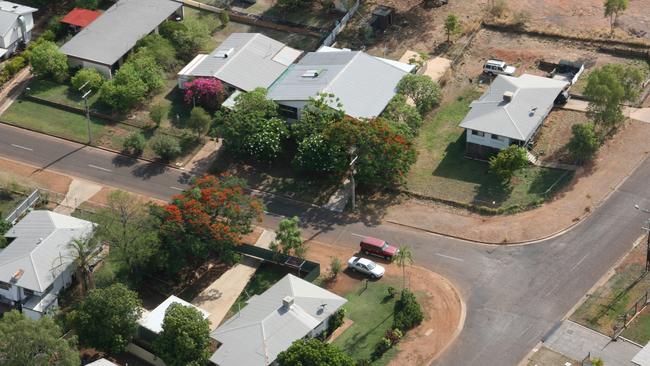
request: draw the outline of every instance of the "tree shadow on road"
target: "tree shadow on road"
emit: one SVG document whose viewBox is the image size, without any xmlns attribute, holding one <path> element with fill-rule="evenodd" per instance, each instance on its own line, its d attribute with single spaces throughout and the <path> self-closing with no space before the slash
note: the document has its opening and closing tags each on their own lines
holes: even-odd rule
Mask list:
<svg viewBox="0 0 650 366">
<path fill-rule="evenodd" d="M 159 163 L 151 162 L 153 163 L 144 164 L 137 166 L 132 172 L 133 175 L 139 178 L 146 179 L 150 179 L 150 178 L 164 173 L 170 169 L 167 166 Z"/>
</svg>

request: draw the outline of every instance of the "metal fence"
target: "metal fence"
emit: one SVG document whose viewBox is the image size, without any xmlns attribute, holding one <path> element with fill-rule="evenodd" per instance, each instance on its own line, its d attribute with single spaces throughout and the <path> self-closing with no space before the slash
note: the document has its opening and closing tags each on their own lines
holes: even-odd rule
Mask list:
<svg viewBox="0 0 650 366">
<path fill-rule="evenodd" d="M 10 224 L 14 225 L 23 214 L 39 200 L 40 195 L 38 190 L 34 190 L 31 194 L 18 205 L 4 220 L 10 223 Z"/>
<path fill-rule="evenodd" d="M 626 311 L 620 315 L 618 321 L 615 325 L 613 330 L 614 332 L 612 338 L 615 341 L 626 328 L 635 318 L 648 304 L 649 296 L 649 291 L 645 291 L 643 295 L 639 297 L 635 303 Z"/>
<path fill-rule="evenodd" d="M 322 43 L 323 46 L 331 46 L 336 40 L 336 36 L 341 33 L 349 21 L 359 8 L 360 4 L 360 0 L 357 0 L 355 3 L 341 20 L 337 22 L 333 29 L 330 32 L 324 39 Z"/>
<path fill-rule="evenodd" d="M 241 244 L 235 248 L 237 252 L 261 259 L 295 270 L 300 277 L 307 281 L 312 282 L 320 275 L 320 263 L 300 259 L 257 246 L 245 244 Z"/>
</svg>

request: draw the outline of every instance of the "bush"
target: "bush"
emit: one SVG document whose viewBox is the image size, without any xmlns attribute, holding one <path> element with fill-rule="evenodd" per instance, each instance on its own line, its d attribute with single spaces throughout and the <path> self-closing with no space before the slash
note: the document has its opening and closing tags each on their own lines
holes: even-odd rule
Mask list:
<svg viewBox="0 0 650 366">
<path fill-rule="evenodd" d="M 27 65 L 27 60 L 21 56 L 16 56 L 11 59 L 5 64 L 5 69 L 9 74 L 10 75 L 14 75 Z"/>
<path fill-rule="evenodd" d="M 78 0 L 75 2 L 75 6 L 81 8 L 89 9 L 93 10 L 97 9 L 97 8 L 99 4 L 99 0 Z"/>
<path fill-rule="evenodd" d="M 170 161 L 179 156 L 181 152 L 181 148 L 178 140 L 172 137 L 167 135 L 161 134 L 153 139 L 151 142 L 151 147 L 154 152 L 164 161 Z"/>
<path fill-rule="evenodd" d="M 226 26 L 229 22 L 230 20 L 229 15 L 227 11 L 223 11 L 219 13 L 219 20 L 221 21 L 222 25 L 222 26 Z"/>
<path fill-rule="evenodd" d="M 339 308 L 335 313 L 331 315 L 328 321 L 328 333 L 331 334 L 343 324 L 345 315 L 345 309 L 343 308 Z"/>
<path fill-rule="evenodd" d="M 515 13 L 513 17 L 513 21 L 515 26 L 521 29 L 524 29 L 528 23 L 529 23 L 531 18 L 531 14 L 529 12 L 525 11 L 520 11 Z"/>
<path fill-rule="evenodd" d="M 197 134 L 197 136 L 201 136 L 208 132 L 212 121 L 210 115 L 202 108 L 197 106 L 192 109 L 187 124 L 189 128 Z"/>
<path fill-rule="evenodd" d="M 387 288 L 388 295 L 390 298 L 394 298 L 397 294 L 397 290 L 393 287 L 391 286 Z"/>
<path fill-rule="evenodd" d="M 86 83 L 85 90 L 89 90 L 98 91 L 101 87 L 104 82 L 104 78 L 96 69 L 90 68 L 82 68 L 72 77 L 71 82 L 74 89 L 78 91 Z"/>
<path fill-rule="evenodd" d="M 592 159 L 598 150 L 600 144 L 598 136 L 595 131 L 595 125 L 591 122 L 586 124 L 579 124 L 572 126 L 572 136 L 567 146 L 570 153 L 576 163 L 581 164 Z"/>
<path fill-rule="evenodd" d="M 422 123 L 422 118 L 417 108 L 407 103 L 406 98 L 403 94 L 396 94 L 391 100 L 382 114 L 382 117 L 395 124 L 404 124 L 408 126 L 413 134 L 416 134 Z"/>
<path fill-rule="evenodd" d="M 494 17 L 497 18 L 504 16 L 508 9 L 508 6 L 506 0 L 494 0 L 493 4 L 492 5 L 488 10 L 489 14 Z"/>
<path fill-rule="evenodd" d="M 149 113 L 151 120 L 155 122 L 156 126 L 159 126 L 161 122 L 164 117 L 168 112 L 168 111 L 167 107 L 161 104 L 155 104 L 150 108 Z"/>
<path fill-rule="evenodd" d="M 68 69 L 67 56 L 60 52 L 57 45 L 50 41 L 42 41 L 36 43 L 30 51 L 30 61 L 34 74 L 39 77 L 48 77 L 57 82 L 62 82 L 68 78 Z"/>
<path fill-rule="evenodd" d="M 341 271 L 342 269 L 342 264 L 339 258 L 335 257 L 331 257 L 330 268 L 330 274 L 332 279 L 335 279 Z"/>
<path fill-rule="evenodd" d="M 377 344 L 374 351 L 373 356 L 374 359 L 378 359 L 386 352 L 392 347 L 392 345 L 391 341 L 387 338 L 382 338 Z"/>
<path fill-rule="evenodd" d="M 399 329 L 396 328 L 387 330 L 385 338 L 389 339 L 390 340 L 392 345 L 394 345 L 400 341 L 403 336 L 403 332 Z"/>
<path fill-rule="evenodd" d="M 416 326 L 421 323 L 424 317 L 421 307 L 413 293 L 407 289 L 403 289 L 399 300 L 395 303 L 394 310 L 394 327 L 402 331 L 406 331 Z"/>
<path fill-rule="evenodd" d="M 498 177 L 502 182 L 507 183 L 516 172 L 524 167 L 528 164 L 527 153 L 525 149 L 515 145 L 511 145 L 511 146 L 499 152 L 496 156 L 492 156 L 489 160 L 489 170 Z"/>
<path fill-rule="evenodd" d="M 146 145 L 146 140 L 142 133 L 138 132 L 134 132 L 128 136 L 123 142 L 123 150 L 131 153 L 136 155 L 140 155 L 143 151 Z"/>
<path fill-rule="evenodd" d="M 155 59 L 158 64 L 168 71 L 172 71 L 180 64 L 176 56 L 176 50 L 170 41 L 166 38 L 158 34 L 153 33 L 147 36 L 138 41 L 136 46 L 137 48 L 137 52 L 149 55 Z"/>
<path fill-rule="evenodd" d="M 116 276 L 109 262 L 105 261 L 94 273 L 94 283 L 97 288 L 105 288 L 111 286 L 116 280 Z"/>
<path fill-rule="evenodd" d="M 419 112 L 423 114 L 429 111 L 439 103 L 441 98 L 441 91 L 440 86 L 429 77 L 425 75 L 406 74 L 399 82 L 397 88 L 398 93 L 405 95 L 413 100 Z"/>
</svg>

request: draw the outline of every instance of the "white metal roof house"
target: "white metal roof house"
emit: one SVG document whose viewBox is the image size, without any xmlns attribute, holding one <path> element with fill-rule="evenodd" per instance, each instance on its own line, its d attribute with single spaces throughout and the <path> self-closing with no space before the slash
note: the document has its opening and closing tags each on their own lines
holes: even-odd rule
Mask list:
<svg viewBox="0 0 650 366">
<path fill-rule="evenodd" d="M 220 344 L 216 351 L 209 360 L 219 366 L 264 366 L 272 364 L 280 353 L 290 347 L 294 341 L 307 337 L 314 337 L 326 330 L 329 317 L 345 304 L 348 300 L 290 274 L 275 284 L 262 294 L 251 297 L 244 308 L 210 334 Z"/>
<path fill-rule="evenodd" d="M 184 84 L 194 78 L 207 77 L 215 78 L 239 90 L 248 92 L 258 87 L 268 88 L 303 52 L 287 46 L 283 43 L 275 40 L 259 33 L 233 33 L 210 54 L 199 54 L 178 73 L 179 88 L 184 88 Z"/>
<path fill-rule="evenodd" d="M 155 334 L 159 334 L 162 330 L 162 326 L 168 308 L 173 304 L 179 304 L 187 307 L 191 307 L 197 310 L 202 314 L 204 319 L 208 318 L 210 314 L 206 311 L 191 304 L 173 295 L 170 296 L 153 310 L 149 312 L 145 311 L 138 322 L 140 326 Z"/>
<path fill-rule="evenodd" d="M 372 118 L 381 114 L 386 106 L 396 93 L 397 83 L 415 67 L 394 61 L 371 56 L 363 52 L 325 47 L 318 51 L 307 53 L 298 63 L 293 65 L 282 75 L 277 79 L 269 89 L 268 97 L 278 103 L 284 116 L 291 119 L 299 119 L 300 111 L 311 98 L 315 97 L 320 93 L 332 93 L 338 98 L 346 114 L 355 118 Z"/>
<path fill-rule="evenodd" d="M 31 212 L 10 229 L 4 236 L 9 240 L 9 245 L 0 251 L 0 300 L 13 306 L 22 304 L 23 313 L 35 319 L 39 318 L 57 305 L 57 293 L 71 283 L 73 274 L 76 269 L 67 245 L 74 239 L 80 239 L 92 234 L 95 225 L 91 222 L 48 211 L 36 210 Z"/>
<path fill-rule="evenodd" d="M 61 47 L 60 51 L 68 56 L 69 65 L 76 66 L 95 68 L 107 77 L 111 77 L 113 73 L 122 63 L 125 57 L 133 48 L 140 39 L 149 34 L 157 31 L 159 25 L 169 18 L 183 17 L 183 10 L 182 3 L 172 0 L 120 0 Z"/>
<path fill-rule="evenodd" d="M 6 1 L 0 1 L 0 57 L 6 58 L 12 55 L 21 43 L 26 44 L 31 40 L 31 33 L 34 26 L 33 14 L 37 9 L 22 5 Z"/>
<path fill-rule="evenodd" d="M 514 77 L 501 75 L 497 76 L 488 89 L 478 100 L 472 102 L 470 111 L 459 125 L 466 130 L 466 152 L 468 156 L 480 158 L 484 158 L 511 145 L 525 146 L 534 136 L 554 106 L 554 101 L 563 90 L 568 86 L 568 82 L 532 75 L 525 74 L 519 77 Z"/>
</svg>

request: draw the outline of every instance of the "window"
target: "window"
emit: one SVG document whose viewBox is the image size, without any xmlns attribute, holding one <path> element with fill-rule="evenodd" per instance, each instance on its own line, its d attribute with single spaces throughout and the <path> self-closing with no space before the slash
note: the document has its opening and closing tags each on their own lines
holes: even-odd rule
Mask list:
<svg viewBox="0 0 650 366">
<path fill-rule="evenodd" d="M 502 139 L 501 136 L 493 134 L 492 133 L 491 138 L 495 140 L 499 140 L 500 141 Z"/>
<path fill-rule="evenodd" d="M 280 104 L 278 108 L 279 114 L 284 117 L 287 118 L 294 119 L 298 119 L 298 109 L 295 107 L 288 106 Z"/>
<path fill-rule="evenodd" d="M 34 293 L 32 290 L 23 288 L 23 293 L 25 297 L 31 296 L 35 294 Z"/>
<path fill-rule="evenodd" d="M 472 135 L 474 135 L 482 137 L 486 134 L 485 133 L 481 131 L 473 130 L 472 131 Z"/>
<path fill-rule="evenodd" d="M 3 282 L 0 281 L 0 289 L 7 290 L 9 290 L 11 287 L 11 285 L 7 283 Z"/>
</svg>

